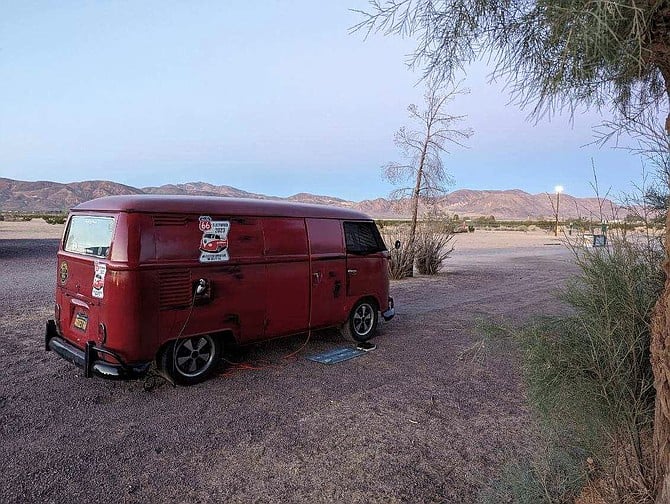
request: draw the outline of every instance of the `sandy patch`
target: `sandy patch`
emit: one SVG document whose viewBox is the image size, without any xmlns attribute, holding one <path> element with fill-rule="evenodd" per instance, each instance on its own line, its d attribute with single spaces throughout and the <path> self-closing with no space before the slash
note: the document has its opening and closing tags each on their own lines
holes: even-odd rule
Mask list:
<svg viewBox="0 0 670 504">
<path fill-rule="evenodd" d="M 39 218 L 28 221 L 0 221 L 0 239 L 59 239 L 63 236 L 64 225 L 56 224 L 48 224 L 43 219 Z"/>
<path fill-rule="evenodd" d="M 460 233 L 456 235 L 453 241 L 455 248 L 462 251 L 477 249 L 492 248 L 543 247 L 547 245 L 557 245 L 562 243 L 563 236 L 556 237 L 552 234 L 541 230 L 524 232 L 520 231 L 497 231 L 477 230 L 473 233 Z"/>
</svg>

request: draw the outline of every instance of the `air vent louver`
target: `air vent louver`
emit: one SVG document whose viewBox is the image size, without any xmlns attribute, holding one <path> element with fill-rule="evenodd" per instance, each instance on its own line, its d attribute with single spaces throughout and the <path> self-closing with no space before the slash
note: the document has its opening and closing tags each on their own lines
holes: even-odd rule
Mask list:
<svg viewBox="0 0 670 504">
<path fill-rule="evenodd" d="M 188 221 L 187 217 L 175 215 L 158 215 L 154 217 L 154 226 L 181 226 L 186 225 Z"/>
<path fill-rule="evenodd" d="M 192 300 L 190 271 L 174 270 L 159 273 L 159 281 L 160 285 L 159 290 L 160 308 L 165 309 L 189 306 Z"/>
</svg>

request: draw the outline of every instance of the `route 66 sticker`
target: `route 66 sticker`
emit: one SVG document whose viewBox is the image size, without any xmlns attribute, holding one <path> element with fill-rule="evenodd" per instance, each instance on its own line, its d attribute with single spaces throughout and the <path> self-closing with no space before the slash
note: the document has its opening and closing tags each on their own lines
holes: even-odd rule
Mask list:
<svg viewBox="0 0 670 504">
<path fill-rule="evenodd" d="M 201 216 L 199 219 L 199 225 L 202 235 L 199 247 L 200 253 L 199 261 L 205 263 L 210 262 L 229 261 L 228 240 L 228 235 L 230 228 L 230 221 L 214 221 L 210 216 Z"/>
<path fill-rule="evenodd" d="M 93 282 L 92 289 L 92 296 L 100 299 L 104 298 L 104 281 L 106 273 L 106 264 L 95 261 L 95 269 Z"/>
<path fill-rule="evenodd" d="M 201 216 L 199 219 L 199 227 L 200 231 L 205 232 L 210 231 L 212 228 L 212 221 L 211 217 L 207 216 Z"/>
</svg>

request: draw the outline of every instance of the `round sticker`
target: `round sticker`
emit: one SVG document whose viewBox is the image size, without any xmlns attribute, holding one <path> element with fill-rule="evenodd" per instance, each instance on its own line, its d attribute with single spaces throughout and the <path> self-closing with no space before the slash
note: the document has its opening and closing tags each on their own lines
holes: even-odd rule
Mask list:
<svg viewBox="0 0 670 504">
<path fill-rule="evenodd" d="M 68 278 L 68 266 L 67 262 L 63 261 L 60 265 L 59 271 L 59 275 L 61 283 L 65 284 Z"/>
</svg>

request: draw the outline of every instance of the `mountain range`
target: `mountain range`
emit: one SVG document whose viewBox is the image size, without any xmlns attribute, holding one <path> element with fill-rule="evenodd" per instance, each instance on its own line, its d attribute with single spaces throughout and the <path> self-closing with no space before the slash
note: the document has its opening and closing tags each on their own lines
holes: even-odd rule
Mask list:
<svg viewBox="0 0 670 504">
<path fill-rule="evenodd" d="M 20 211 L 27 212 L 64 211 L 82 202 L 103 196 L 129 194 L 152 194 L 199 195 L 244 198 L 281 200 L 296 202 L 340 206 L 358 210 L 377 218 L 408 218 L 412 212 L 409 199 L 395 200 L 380 198 L 356 202 L 329 196 L 301 193 L 285 198 L 253 193 L 225 185 L 214 185 L 203 182 L 195 182 L 138 188 L 109 181 L 89 181 L 66 183 L 43 181 L 32 182 L 0 178 L 0 212 Z M 518 189 L 506 190 L 480 190 L 460 189 L 435 199 L 430 206 L 422 204 L 419 213 L 435 212 L 468 217 L 494 216 L 498 220 L 552 219 L 555 214 L 552 205 L 556 200 L 556 194 L 531 194 Z M 598 218 L 603 213 L 610 216 L 621 209 L 610 201 L 593 198 L 577 198 L 563 193 L 560 198 L 560 214 L 562 219 L 584 218 Z"/>
</svg>

